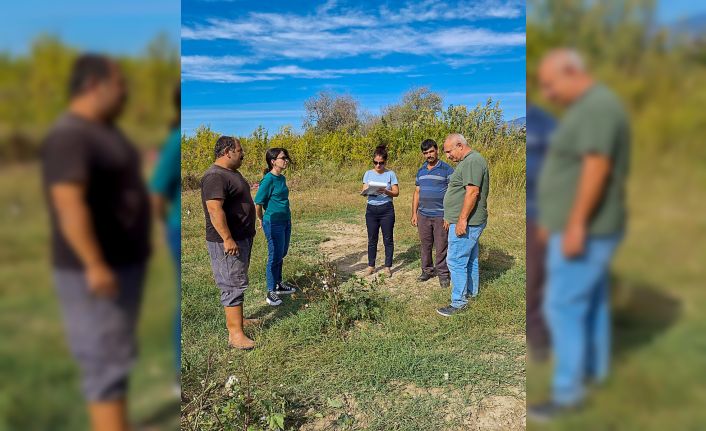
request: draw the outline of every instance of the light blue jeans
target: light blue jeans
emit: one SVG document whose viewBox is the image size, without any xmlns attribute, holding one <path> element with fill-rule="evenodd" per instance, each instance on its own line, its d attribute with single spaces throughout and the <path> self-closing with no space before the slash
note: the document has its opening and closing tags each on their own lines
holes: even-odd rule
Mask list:
<svg viewBox="0 0 706 431">
<path fill-rule="evenodd" d="M 449 224 L 447 262 L 450 273 L 452 287 L 451 306 L 458 308 L 465 306 L 468 302 L 468 296 L 474 297 L 478 295 L 479 287 L 479 268 L 478 245 L 479 238 L 487 224 L 483 224 L 474 226 L 468 226 L 465 236 L 458 237 L 455 232 L 456 224 Z"/>
<path fill-rule="evenodd" d="M 584 253 L 577 258 L 567 259 L 562 252 L 562 234 L 551 234 L 548 245 L 546 266 L 547 281 L 545 300 L 543 306 L 551 337 L 554 356 L 554 365 L 552 387 L 552 397 L 556 403 L 564 405 L 574 405 L 583 399 L 585 390 L 584 381 L 588 378 L 598 381 L 604 380 L 609 371 L 610 355 L 609 266 L 622 237 L 622 233 L 606 236 L 589 236 L 586 241 Z"/>
</svg>

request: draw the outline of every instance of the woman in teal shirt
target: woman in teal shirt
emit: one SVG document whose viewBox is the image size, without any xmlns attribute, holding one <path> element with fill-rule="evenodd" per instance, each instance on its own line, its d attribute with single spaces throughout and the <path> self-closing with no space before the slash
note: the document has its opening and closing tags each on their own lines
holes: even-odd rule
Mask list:
<svg viewBox="0 0 706 431">
<path fill-rule="evenodd" d="M 290 158 L 286 148 L 271 148 L 266 153 L 266 160 L 267 166 L 264 177 L 255 196 L 256 211 L 268 243 L 268 258 L 266 270 L 266 279 L 268 291 L 266 298 L 267 303 L 272 306 L 278 306 L 283 302 L 278 295 L 295 293 L 294 288 L 282 282 L 282 274 L 283 260 L 288 251 L 291 234 L 291 214 L 289 204 L 289 191 L 283 171 L 289 166 Z"/>
</svg>

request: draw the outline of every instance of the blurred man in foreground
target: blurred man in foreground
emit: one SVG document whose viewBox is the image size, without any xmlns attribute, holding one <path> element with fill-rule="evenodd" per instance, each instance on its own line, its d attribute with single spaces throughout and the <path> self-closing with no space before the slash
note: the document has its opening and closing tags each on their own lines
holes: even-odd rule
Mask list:
<svg viewBox="0 0 706 431">
<path fill-rule="evenodd" d="M 628 117 L 616 96 L 603 85 L 594 81 L 577 53 L 568 49 L 557 49 L 545 56 L 540 65 L 539 80 L 543 94 L 549 101 L 568 108 L 552 138 L 539 180 L 539 221 L 547 240 L 547 286 L 544 308 L 552 340 L 554 363 L 551 402 L 529 408 L 529 416 L 535 420 L 546 421 L 580 405 L 585 396 L 584 380 L 603 381 L 608 373 L 610 356 L 609 265 L 625 230 L 625 185 L 628 167 L 630 133 Z"/>
<path fill-rule="evenodd" d="M 45 191 L 51 218 L 53 261 L 53 274 L 63 313 L 70 349 L 81 369 L 83 392 L 87 400 L 92 428 L 99 431 L 128 430 L 126 399 L 129 372 L 136 358 L 136 326 L 149 250 L 150 206 L 146 187 L 142 180 L 139 154 L 135 148 L 114 124 L 121 112 L 126 99 L 126 89 L 123 75 L 117 63 L 103 56 L 87 54 L 78 58 L 74 64 L 69 85 L 70 103 L 68 111 L 57 120 L 45 140 L 42 150 L 42 163 Z"/>
</svg>

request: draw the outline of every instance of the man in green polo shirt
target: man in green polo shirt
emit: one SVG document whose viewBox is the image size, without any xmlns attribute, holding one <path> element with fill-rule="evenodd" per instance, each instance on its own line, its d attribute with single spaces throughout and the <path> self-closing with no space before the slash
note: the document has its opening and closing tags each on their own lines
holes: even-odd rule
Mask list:
<svg viewBox="0 0 706 431">
<path fill-rule="evenodd" d="M 534 420 L 547 421 L 567 410 L 574 410 L 583 401 L 586 380 L 601 381 L 607 376 L 610 356 L 609 267 L 625 228 L 625 185 L 628 168 L 630 131 L 628 117 L 617 97 L 605 86 L 595 81 L 586 69 L 580 56 L 573 50 L 557 49 L 546 55 L 540 64 L 539 77 L 543 95 L 550 101 L 567 109 L 551 138 L 539 181 L 539 223 L 547 240 L 547 280 L 544 309 L 552 341 L 554 364 L 551 401 L 530 408 L 528 414 Z"/>
<path fill-rule="evenodd" d="M 445 140 L 443 148 L 448 159 L 458 164 L 449 180 L 448 188 L 444 198 L 444 220 L 449 223 L 447 262 L 450 273 L 452 286 L 451 305 L 436 310 L 440 315 L 450 316 L 467 308 L 469 298 L 473 298 L 478 294 L 479 280 L 478 240 L 487 223 L 487 200 L 489 189 L 489 174 L 487 162 L 477 151 L 472 150 L 465 138 L 460 134 L 450 134 Z"/>
</svg>

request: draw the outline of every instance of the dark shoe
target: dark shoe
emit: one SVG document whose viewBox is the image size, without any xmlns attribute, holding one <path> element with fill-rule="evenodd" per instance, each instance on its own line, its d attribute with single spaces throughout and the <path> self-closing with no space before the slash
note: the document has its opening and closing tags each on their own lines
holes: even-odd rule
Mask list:
<svg viewBox="0 0 706 431">
<path fill-rule="evenodd" d="M 279 306 L 282 302 L 282 301 L 277 294 L 273 291 L 269 292 L 268 293 L 266 299 L 267 303 L 272 306 Z"/>
<path fill-rule="evenodd" d="M 440 308 L 436 310 L 438 314 L 443 315 L 441 316 L 449 317 L 460 312 L 464 311 L 466 308 L 466 306 L 459 308 L 448 305 L 450 306 Z"/>
<path fill-rule="evenodd" d="M 541 364 L 539 363 L 544 363 L 548 361 L 550 357 L 550 351 L 549 347 L 545 346 L 538 346 L 534 347 L 529 345 L 529 357 L 531 362 Z"/>
<path fill-rule="evenodd" d="M 450 286 L 450 279 L 448 278 L 439 278 L 439 283 L 441 288 L 449 288 Z"/>
<path fill-rule="evenodd" d="M 292 294 L 296 292 L 296 288 L 288 284 L 284 283 L 280 283 L 275 286 L 275 290 L 274 291 L 277 295 L 281 295 Z"/>
<path fill-rule="evenodd" d="M 529 407 L 527 412 L 529 420 L 539 423 L 550 423 L 558 417 L 578 411 L 579 405 L 564 405 L 558 404 L 552 401 L 549 401 L 542 404 L 533 405 Z"/>
<path fill-rule="evenodd" d="M 423 271 L 419 277 L 417 279 L 418 281 L 423 282 L 427 281 L 434 277 L 436 275 L 432 273 L 428 273 Z"/>
</svg>

